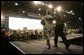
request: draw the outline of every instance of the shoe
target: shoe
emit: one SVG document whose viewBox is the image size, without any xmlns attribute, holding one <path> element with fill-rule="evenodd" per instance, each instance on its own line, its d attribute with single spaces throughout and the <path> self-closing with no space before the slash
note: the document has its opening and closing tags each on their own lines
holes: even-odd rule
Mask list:
<svg viewBox="0 0 84 55">
<path fill-rule="evenodd" d="M 58 48 L 58 46 L 56 45 L 52 46 Z"/>
<path fill-rule="evenodd" d="M 66 49 L 68 49 L 70 45 L 69 43 L 66 47 Z"/>
<path fill-rule="evenodd" d="M 50 49 L 50 46 L 47 46 L 47 49 Z"/>
</svg>

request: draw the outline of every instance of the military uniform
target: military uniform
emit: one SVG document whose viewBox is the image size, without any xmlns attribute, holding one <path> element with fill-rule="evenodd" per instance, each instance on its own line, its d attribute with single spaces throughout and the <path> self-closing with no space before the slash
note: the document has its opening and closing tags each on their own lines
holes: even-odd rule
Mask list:
<svg viewBox="0 0 84 55">
<path fill-rule="evenodd" d="M 50 48 L 50 40 L 51 34 L 53 30 L 54 27 L 53 22 L 53 17 L 51 15 L 48 15 L 44 16 L 41 22 L 42 26 L 43 25 L 44 30 L 44 34 L 46 41 L 47 39 L 46 45 L 47 43 L 48 48 Z"/>
</svg>

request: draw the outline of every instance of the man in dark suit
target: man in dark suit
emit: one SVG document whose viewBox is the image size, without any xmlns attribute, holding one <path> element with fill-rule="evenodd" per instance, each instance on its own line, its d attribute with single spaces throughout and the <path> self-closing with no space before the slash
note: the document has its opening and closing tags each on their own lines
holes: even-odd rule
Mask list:
<svg viewBox="0 0 84 55">
<path fill-rule="evenodd" d="M 62 39 L 66 47 L 66 50 L 70 45 L 69 41 L 68 43 L 66 36 L 65 38 L 65 35 L 63 31 L 65 20 L 62 14 L 63 13 L 60 13 L 56 14 L 56 18 L 55 16 L 56 20 L 55 18 L 56 22 L 54 29 L 55 27 L 55 34 L 54 41 L 55 47 L 59 47 L 57 45 L 58 40 L 58 36 L 60 36 Z"/>
</svg>

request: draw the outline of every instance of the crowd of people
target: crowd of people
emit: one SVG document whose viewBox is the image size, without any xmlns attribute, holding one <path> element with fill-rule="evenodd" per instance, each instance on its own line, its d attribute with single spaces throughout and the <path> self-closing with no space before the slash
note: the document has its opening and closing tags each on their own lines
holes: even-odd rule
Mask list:
<svg viewBox="0 0 84 55">
<path fill-rule="evenodd" d="M 2 36 L 1 34 L 2 38 L 2 39 L 6 39 L 11 41 L 18 40 L 22 40 L 35 39 L 42 39 L 42 31 L 38 32 L 37 30 L 26 31 L 20 30 L 10 30 L 2 29 L 1 32 Z"/>
</svg>

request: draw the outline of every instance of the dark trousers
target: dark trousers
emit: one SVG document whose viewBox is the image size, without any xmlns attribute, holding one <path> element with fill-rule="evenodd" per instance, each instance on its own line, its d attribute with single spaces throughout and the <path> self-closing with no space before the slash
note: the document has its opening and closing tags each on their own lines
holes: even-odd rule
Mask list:
<svg viewBox="0 0 84 55">
<path fill-rule="evenodd" d="M 59 35 L 62 39 L 66 47 L 67 45 L 68 47 L 68 43 L 69 44 L 66 38 L 64 33 L 63 32 L 63 25 L 57 25 L 55 28 L 55 33 L 54 42 L 55 46 L 57 46 L 58 38 Z"/>
</svg>

